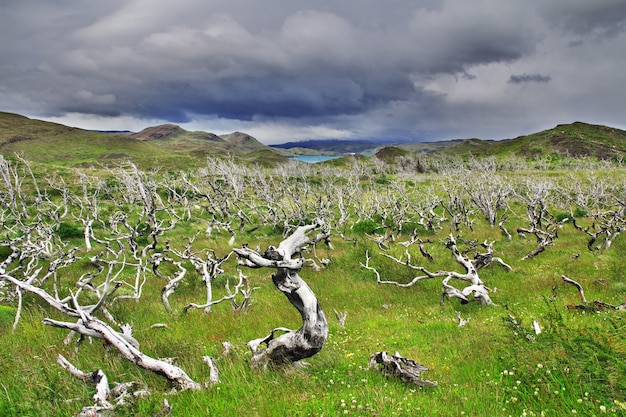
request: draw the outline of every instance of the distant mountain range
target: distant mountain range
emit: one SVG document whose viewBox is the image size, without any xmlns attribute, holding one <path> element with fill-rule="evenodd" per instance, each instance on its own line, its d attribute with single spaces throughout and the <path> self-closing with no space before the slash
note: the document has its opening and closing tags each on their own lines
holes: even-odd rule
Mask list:
<svg viewBox="0 0 626 417">
<path fill-rule="evenodd" d="M 433 142 L 401 142 L 393 144 L 370 141 L 320 140 L 293 142 L 271 146 L 276 148 L 287 149 L 293 152 L 310 152 L 343 154 L 348 153 L 362 153 L 388 155 L 402 155 L 408 152 L 429 153 L 441 153 L 459 155 L 473 155 L 478 156 L 511 154 L 526 157 L 533 157 L 552 154 L 567 155 L 574 157 L 592 156 L 601 159 L 607 159 L 615 157 L 626 157 L 626 131 L 601 125 L 596 125 L 579 122 L 558 125 L 554 128 L 512 139 L 499 140 L 467 139 L 461 139 Z M 393 153 L 389 148 L 398 149 Z"/>
<path fill-rule="evenodd" d="M 276 149 L 283 149 L 295 154 L 308 154 L 312 153 L 325 155 L 362 154 L 373 154 L 386 147 L 392 147 L 405 148 L 412 151 L 429 153 L 438 151 L 448 147 L 453 146 L 463 141 L 462 139 L 433 142 L 402 142 L 351 140 L 326 139 L 322 140 L 310 140 L 298 142 L 290 142 L 282 144 L 269 145 Z"/>
<path fill-rule="evenodd" d="M 270 145 L 272 148 L 288 150 L 292 153 L 299 154 L 308 154 L 310 150 L 314 150 L 318 154 L 337 154 L 360 153 L 370 153 L 381 146 L 394 144 L 391 142 L 381 142 L 356 140 L 323 139 L 325 140 L 309 140 L 297 142 L 289 142 L 281 144 Z"/>
<path fill-rule="evenodd" d="M 569 155 L 573 157 L 592 156 L 603 159 L 626 156 L 626 131 L 609 127 L 578 122 L 556 126 L 555 128 L 512 139 L 498 141 L 477 139 L 389 144 L 372 141 L 328 140 L 314 140 L 267 146 L 245 133 L 239 132 L 223 135 L 200 131 L 188 131 L 176 125 L 166 124 L 147 128 L 139 132 L 86 130 L 28 118 L 20 115 L 0 112 L 0 154 L 9 156 L 17 152 L 34 162 L 49 163 L 68 166 L 103 165 L 115 164 L 129 159 L 140 165 L 151 167 L 178 168 L 206 163 L 206 157 L 230 155 L 238 161 L 270 165 L 286 161 L 289 156 L 312 155 L 374 154 L 388 158 L 412 152 L 431 153 L 437 152 L 458 155 L 502 155 L 511 154 L 527 157 L 552 154 Z"/>
</svg>

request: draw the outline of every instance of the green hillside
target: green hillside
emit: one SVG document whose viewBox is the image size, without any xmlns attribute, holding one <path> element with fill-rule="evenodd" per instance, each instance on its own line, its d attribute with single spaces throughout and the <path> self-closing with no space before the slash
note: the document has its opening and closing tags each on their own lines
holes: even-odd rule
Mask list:
<svg viewBox="0 0 626 417">
<path fill-rule="evenodd" d="M 269 165 L 287 161 L 284 150 L 270 148 L 249 135 L 239 132 L 220 136 L 202 131 L 188 131 L 176 125 L 166 124 L 147 128 L 137 133 L 128 134 L 91 131 L 28 118 L 20 115 L 0 112 L 0 154 L 9 157 L 15 153 L 22 153 L 29 161 L 73 167 L 98 164 L 107 166 L 130 160 L 145 168 L 157 166 L 167 168 L 195 165 L 204 161 L 207 156 L 218 156 L 230 155 L 239 161 Z M 416 152 L 421 153 L 469 156 L 501 156 L 514 155 L 527 158 L 558 156 L 583 157 L 594 157 L 599 159 L 626 158 L 626 131 L 604 126 L 576 122 L 571 124 L 559 125 L 552 129 L 502 141 L 472 139 L 427 143 L 405 144 L 378 149 L 377 155 L 388 163 L 393 163 L 396 157 Z"/>
<path fill-rule="evenodd" d="M 552 129 L 503 141 L 488 141 L 476 139 L 469 139 L 445 149 L 445 153 L 481 155 L 516 155 L 526 157 L 533 157 L 554 154 L 562 156 L 581 157 L 595 157 L 599 159 L 609 159 L 617 156 L 626 157 L 626 131 L 605 126 L 588 124 L 580 122 L 569 124 L 559 125 Z"/>
<path fill-rule="evenodd" d="M 22 153 L 29 161 L 68 166 L 91 165 L 95 164 L 112 165 L 129 159 L 140 166 L 147 167 L 159 166 L 165 168 L 185 166 L 200 163 L 209 155 L 218 156 L 228 153 L 241 160 L 265 164 L 287 160 L 252 137 L 241 133 L 234 133 L 223 138 L 208 132 L 190 132 L 174 125 L 164 125 L 148 128 L 136 134 L 114 134 L 91 131 L 33 119 L 14 114 L 0 112 L 0 153 L 8 157 L 16 153 Z"/>
</svg>

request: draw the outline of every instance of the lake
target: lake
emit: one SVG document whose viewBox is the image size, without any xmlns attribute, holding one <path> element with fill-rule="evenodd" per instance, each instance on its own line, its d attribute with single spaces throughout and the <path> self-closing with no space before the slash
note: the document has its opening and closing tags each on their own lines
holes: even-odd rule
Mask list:
<svg viewBox="0 0 626 417">
<path fill-rule="evenodd" d="M 325 161 L 333 159 L 341 158 L 343 156 L 341 155 L 328 156 L 324 155 L 300 155 L 298 156 L 289 158 L 289 159 L 294 160 L 296 160 L 309 163 L 316 163 Z"/>
</svg>

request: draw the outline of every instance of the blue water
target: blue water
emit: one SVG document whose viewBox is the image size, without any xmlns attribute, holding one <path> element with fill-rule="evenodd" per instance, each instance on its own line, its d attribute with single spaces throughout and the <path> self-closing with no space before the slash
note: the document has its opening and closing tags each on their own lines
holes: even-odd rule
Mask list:
<svg viewBox="0 0 626 417">
<path fill-rule="evenodd" d="M 333 159 L 341 158 L 343 156 L 337 155 L 333 156 L 313 155 L 299 155 L 301 156 L 292 157 L 288 159 L 296 160 L 309 163 L 316 163 L 325 161 Z"/>
</svg>

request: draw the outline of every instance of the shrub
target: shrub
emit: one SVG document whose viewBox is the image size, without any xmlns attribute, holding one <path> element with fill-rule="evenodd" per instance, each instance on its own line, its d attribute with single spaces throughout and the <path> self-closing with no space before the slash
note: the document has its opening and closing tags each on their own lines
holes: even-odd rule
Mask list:
<svg viewBox="0 0 626 417">
<path fill-rule="evenodd" d="M 61 239 L 67 239 L 83 237 L 84 233 L 84 229 L 75 225 L 61 222 L 59 226 L 57 233 Z"/>
<path fill-rule="evenodd" d="M 382 226 L 378 223 L 372 220 L 366 220 L 355 223 L 352 227 L 353 232 L 357 234 L 370 234 L 374 232 L 374 231 Z"/>
<path fill-rule="evenodd" d="M 559 213 L 555 215 L 555 220 L 560 223 L 561 222 L 571 217 L 569 213 Z"/>
<path fill-rule="evenodd" d="M 383 185 L 387 185 L 391 183 L 391 181 L 388 177 L 384 176 L 383 176 L 376 178 L 375 182 L 378 184 Z"/>
</svg>

